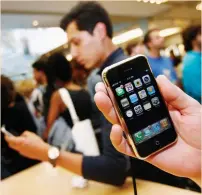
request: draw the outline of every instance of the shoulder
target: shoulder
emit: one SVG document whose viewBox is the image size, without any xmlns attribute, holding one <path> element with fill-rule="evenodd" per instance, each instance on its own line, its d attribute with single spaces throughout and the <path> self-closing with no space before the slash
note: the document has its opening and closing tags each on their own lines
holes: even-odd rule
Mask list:
<svg viewBox="0 0 202 195">
<path fill-rule="evenodd" d="M 167 62 L 168 63 L 172 64 L 172 62 L 171 58 L 167 57 L 163 56 L 165 57 L 162 57 L 163 61 Z"/>
<path fill-rule="evenodd" d="M 97 80 L 101 79 L 100 75 L 98 73 L 100 69 L 98 68 L 94 70 L 93 70 L 88 77 L 88 79 L 86 80 L 90 81 Z"/>
<path fill-rule="evenodd" d="M 151 56 L 146 56 L 148 61 L 150 64 L 152 66 L 157 64 L 156 61 L 156 59 L 149 57 Z"/>
<path fill-rule="evenodd" d="M 186 65 L 190 65 L 192 62 L 193 64 L 193 62 L 195 58 L 194 54 L 190 53 L 192 52 L 187 52 L 183 59 L 183 64 Z"/>
<path fill-rule="evenodd" d="M 171 58 L 167 57 L 162 57 L 163 65 L 167 67 L 172 68 L 174 69 L 173 64 L 173 60 L 172 62 Z"/>
<path fill-rule="evenodd" d="M 51 100 L 54 101 L 61 101 L 61 99 L 60 94 L 58 89 L 57 91 L 53 92 L 52 97 L 51 95 Z"/>
<path fill-rule="evenodd" d="M 89 76 L 87 80 L 88 85 L 88 89 L 94 88 L 97 83 L 102 81 L 101 76 L 98 74 L 99 70 L 100 69 L 96 69 L 92 71 Z"/>
</svg>

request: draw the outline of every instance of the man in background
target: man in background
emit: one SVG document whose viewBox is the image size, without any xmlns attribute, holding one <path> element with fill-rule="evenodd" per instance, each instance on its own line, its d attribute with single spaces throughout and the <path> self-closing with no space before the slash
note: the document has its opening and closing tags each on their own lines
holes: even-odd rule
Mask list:
<svg viewBox="0 0 202 195">
<path fill-rule="evenodd" d="M 32 93 L 31 97 L 30 99 L 33 104 L 38 112 L 42 114 L 44 108 L 43 95 L 45 92 L 45 88 L 47 85 L 46 67 L 45 63 L 39 62 L 41 61 L 37 61 L 32 65 L 33 71 L 33 76 L 37 86 Z"/>
<path fill-rule="evenodd" d="M 160 37 L 160 31 L 157 29 L 152 29 L 147 32 L 144 37 L 144 43 L 147 48 L 148 48 L 148 52 L 149 52 L 147 57 L 150 65 L 152 69 L 154 76 L 156 77 L 159 75 L 165 75 L 169 80 L 175 84 L 178 84 L 178 80 L 177 75 L 173 66 L 173 64 L 170 58 L 165 57 L 161 56 L 160 52 L 164 47 L 164 39 L 161 35 Z"/>
<path fill-rule="evenodd" d="M 199 102 L 201 103 L 201 96 L 202 98 L 201 89 L 201 59 L 202 61 L 201 54 L 201 43 L 202 45 L 201 38 L 201 27 L 202 26 L 199 25 L 195 26 L 191 26 L 184 30 L 183 34 L 182 35 L 186 53 L 183 60 L 183 66 L 182 81 L 184 90 L 187 94 L 191 96 Z"/>
<path fill-rule="evenodd" d="M 49 109 L 50 101 L 51 96 L 54 90 L 55 90 L 55 86 L 53 86 L 53 82 L 54 78 L 53 77 L 53 72 L 52 74 L 51 69 L 48 65 L 46 59 L 39 58 L 35 63 L 34 61 L 33 66 L 32 64 L 34 78 L 37 84 L 38 88 L 35 89 L 37 90 L 33 92 L 31 100 L 33 103 L 36 109 L 45 117 L 45 122 L 47 117 Z"/>
</svg>

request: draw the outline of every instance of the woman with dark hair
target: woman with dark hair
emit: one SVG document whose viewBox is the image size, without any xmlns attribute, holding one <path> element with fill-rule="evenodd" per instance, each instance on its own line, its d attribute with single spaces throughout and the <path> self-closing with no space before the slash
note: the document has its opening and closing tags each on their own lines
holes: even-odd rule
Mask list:
<svg viewBox="0 0 202 195">
<path fill-rule="evenodd" d="M 15 90 L 13 83 L 9 78 L 2 75 L 1 78 L 1 126 L 5 126 L 8 131 L 15 135 L 21 135 L 24 131 L 28 129 L 33 132 L 35 133 L 37 129 L 37 127 L 30 113 L 26 103 L 25 104 L 24 98 L 19 95 Z M 36 161 L 31 160 L 22 156 L 18 153 L 9 147 L 7 143 L 4 138 L 4 135 L 1 134 L 1 174 L 2 172 L 1 177 L 3 179 L 9 176 L 27 168 L 36 163 Z"/>
<path fill-rule="evenodd" d="M 92 103 L 89 95 L 87 91 L 83 89 L 72 81 L 72 69 L 71 65 L 63 55 L 59 53 L 56 53 L 49 57 L 48 61 L 47 62 L 51 69 L 54 77 L 54 87 L 55 85 L 58 89 L 60 88 L 64 88 L 68 91 L 70 95 L 76 110 L 78 116 L 80 120 L 83 120 L 91 118 L 92 108 Z M 61 98 L 58 90 L 52 94 L 50 102 L 50 106 L 46 124 L 47 126 L 44 132 L 44 139 L 47 139 L 50 130 L 55 121 L 59 116 L 63 117 L 68 125 L 68 126 L 72 127 L 73 123 L 68 109 L 64 103 Z"/>
</svg>

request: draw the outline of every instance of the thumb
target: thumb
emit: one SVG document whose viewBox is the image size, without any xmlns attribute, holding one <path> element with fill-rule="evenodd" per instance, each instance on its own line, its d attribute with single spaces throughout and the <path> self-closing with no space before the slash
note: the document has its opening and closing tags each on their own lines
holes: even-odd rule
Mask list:
<svg viewBox="0 0 202 195">
<path fill-rule="evenodd" d="M 21 147 L 21 145 L 24 145 L 25 139 L 22 137 L 7 136 L 5 136 L 5 139 L 9 145 L 9 147 L 14 148 L 12 149 L 18 150 L 19 147 Z"/>
<path fill-rule="evenodd" d="M 197 102 L 192 98 L 185 93 L 178 87 L 169 81 L 165 76 L 161 75 L 156 78 L 158 79 L 156 79 L 161 92 L 166 102 L 167 103 L 176 109 L 180 111 L 182 111 L 187 108 L 191 105 L 193 106 L 193 104 L 197 104 Z"/>
</svg>

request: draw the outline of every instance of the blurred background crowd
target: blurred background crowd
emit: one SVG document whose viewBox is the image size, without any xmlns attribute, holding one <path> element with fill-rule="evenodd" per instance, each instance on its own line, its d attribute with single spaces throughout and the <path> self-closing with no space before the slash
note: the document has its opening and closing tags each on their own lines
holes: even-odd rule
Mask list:
<svg viewBox="0 0 202 195">
<path fill-rule="evenodd" d="M 74 1 L 53 2 L 49 3 L 42 1 L 20 2 L 2 1 L 1 52 L 2 59 L 1 82 L 1 126 L 3 125 L 15 135 L 19 135 L 26 130 L 32 131 L 51 143 L 49 136 L 50 130 L 59 118 L 63 118 L 67 126 L 71 128 L 73 124 L 70 114 L 58 94 L 58 89 L 62 88 L 66 88 L 69 92 L 80 120 L 91 119 L 101 155 L 104 153 L 103 139 L 101 130 L 102 122 L 93 100 L 94 89 L 89 89 L 89 75 L 92 77 L 98 67 L 94 65 L 87 65 L 69 45 L 67 40 L 66 27 L 58 27 L 61 20 L 78 2 Z M 118 48 L 124 51 L 125 55 L 130 56 L 141 54 L 146 55 L 154 75 L 156 77 L 161 74 L 166 76 L 188 94 L 201 103 L 201 14 L 202 4 L 198 1 L 133 0 L 135 1 L 104 1 L 99 3 L 106 9 L 112 22 L 113 33 L 112 42 Z M 10 148 L 5 141 L 3 136 L 1 136 L 1 143 L 2 151 L 1 155 L 2 171 L 2 180 L 37 163 L 36 161 L 25 158 Z M 144 165 L 147 163 L 140 163 L 137 177 L 147 179 L 185 188 L 189 188 L 195 190 L 200 190 L 189 180 L 172 176 L 161 171 L 151 165 Z M 98 178 L 89 174 L 89 178 L 103 182 L 110 183 L 107 179 Z M 87 52 L 88 58 L 93 61 L 97 51 L 93 51 L 92 56 Z M 94 49 L 93 45 L 88 46 L 89 51 Z M 74 146 L 68 151 L 76 152 Z M 111 181 L 111 184 L 119 185 L 119 183 Z M 74 40 L 75 44 L 80 44 L 78 40 Z M 149 175 L 145 170 L 150 171 Z M 90 21 L 86 21 L 85 26 Z"/>
</svg>

